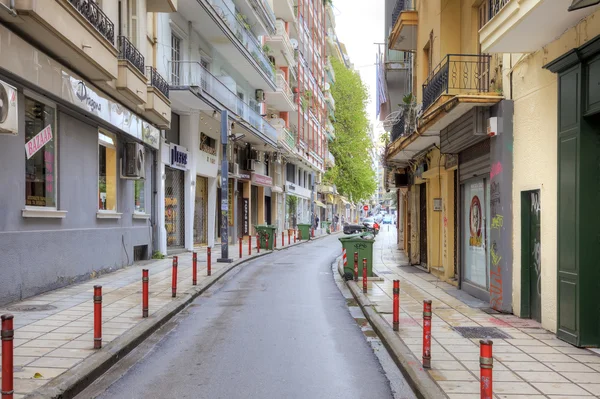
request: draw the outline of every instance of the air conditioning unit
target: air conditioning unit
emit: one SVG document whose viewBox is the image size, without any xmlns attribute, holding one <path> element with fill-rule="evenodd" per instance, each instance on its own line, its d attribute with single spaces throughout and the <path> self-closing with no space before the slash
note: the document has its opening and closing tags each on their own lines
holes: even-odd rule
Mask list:
<svg viewBox="0 0 600 399">
<path fill-rule="evenodd" d="M 254 171 L 255 169 L 255 163 L 256 161 L 252 159 L 248 159 L 246 163 L 246 170 L 250 171 Z"/>
<path fill-rule="evenodd" d="M 18 135 L 18 115 L 17 90 L 12 86 L 0 81 L 0 134 Z"/>
<path fill-rule="evenodd" d="M 232 173 L 237 176 L 238 174 L 239 176 L 239 164 L 237 163 L 235 163 L 233 164 Z"/>
<path fill-rule="evenodd" d="M 260 89 L 258 89 L 255 91 L 255 95 L 256 101 L 261 102 L 261 103 L 265 101 L 265 97 L 264 90 Z"/>
<path fill-rule="evenodd" d="M 125 161 L 124 170 L 122 170 L 122 178 L 127 179 L 145 179 L 145 150 L 143 145 L 138 143 L 126 143 L 125 148 Z"/>
</svg>

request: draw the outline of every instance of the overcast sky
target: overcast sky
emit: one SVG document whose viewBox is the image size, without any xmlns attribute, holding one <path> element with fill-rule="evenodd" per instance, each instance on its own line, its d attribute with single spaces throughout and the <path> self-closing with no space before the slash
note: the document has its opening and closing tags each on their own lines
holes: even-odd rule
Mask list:
<svg viewBox="0 0 600 399">
<path fill-rule="evenodd" d="M 336 32 L 340 41 L 346 45 L 350 59 L 354 66 L 360 73 L 363 81 L 369 89 L 370 101 L 367 111 L 376 131 L 379 123 L 376 119 L 376 110 L 374 100 L 376 96 L 376 70 L 375 66 L 377 47 L 374 43 L 384 42 L 384 0 L 333 0 L 333 6 L 336 18 Z"/>
</svg>

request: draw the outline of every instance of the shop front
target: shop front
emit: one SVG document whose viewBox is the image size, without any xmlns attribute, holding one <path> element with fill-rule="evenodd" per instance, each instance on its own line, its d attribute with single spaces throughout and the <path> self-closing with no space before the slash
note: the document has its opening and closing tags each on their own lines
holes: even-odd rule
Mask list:
<svg viewBox="0 0 600 399">
<path fill-rule="evenodd" d="M 179 250 L 184 249 L 186 245 L 186 232 L 185 182 L 185 172 L 189 170 L 189 154 L 186 148 L 179 145 L 165 142 L 165 146 L 168 150 L 169 156 L 162 159 L 169 161 L 165 164 L 164 203 L 164 227 L 166 235 L 166 241 L 167 253 Z"/>
<path fill-rule="evenodd" d="M 153 200 L 155 171 L 153 167 L 159 143 L 159 130 L 93 85 L 0 24 L 0 45 L 5 56 L 0 57 L 0 154 L 3 166 L 0 175 L 7 189 L 0 191 L 0 201 L 3 205 L 0 226 L 4 239 L 0 241 L 0 252 L 5 255 L 0 261 L 0 305 L 60 287 L 87 276 L 131 264 L 136 260 L 148 259 L 155 247 L 152 225 L 156 205 Z"/>
<path fill-rule="evenodd" d="M 297 198 L 295 207 L 295 211 L 294 209 L 289 210 L 289 214 L 295 219 L 296 224 L 301 223 L 311 223 L 310 206 L 312 196 L 312 192 L 305 188 L 289 182 L 286 182 L 286 194 L 289 196 L 293 196 Z"/>
<path fill-rule="evenodd" d="M 200 120 L 200 128 L 198 132 L 193 132 L 192 135 L 199 138 L 199 143 L 194 143 L 195 150 L 193 163 L 194 169 L 192 172 L 195 177 L 194 198 L 193 241 L 194 246 L 214 245 L 215 235 L 221 233 L 214 230 L 219 229 L 220 223 L 217 222 L 216 211 L 218 184 L 217 178 L 219 167 L 219 159 L 217 151 L 219 141 L 216 134 L 204 132 L 206 128 L 204 120 L 209 118 L 207 114 Z M 229 201 L 231 201 L 234 195 L 233 187 L 234 183 L 234 179 L 229 179 Z M 233 206 L 230 205 L 229 225 L 233 226 L 234 221 L 233 214 Z M 194 122 L 189 124 L 193 126 Z"/>
</svg>

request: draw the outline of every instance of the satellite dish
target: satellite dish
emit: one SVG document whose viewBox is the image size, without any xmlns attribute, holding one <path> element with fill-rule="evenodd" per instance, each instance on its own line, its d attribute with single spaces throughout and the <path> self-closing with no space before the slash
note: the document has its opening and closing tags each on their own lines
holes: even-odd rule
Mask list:
<svg viewBox="0 0 600 399">
<path fill-rule="evenodd" d="M 330 89 L 330 84 L 326 82 L 324 86 L 325 91 L 329 91 Z"/>
<path fill-rule="evenodd" d="M 290 41 L 292 45 L 293 49 L 297 49 L 298 47 L 298 43 L 297 39 L 292 39 L 294 38 L 290 39 Z"/>
</svg>

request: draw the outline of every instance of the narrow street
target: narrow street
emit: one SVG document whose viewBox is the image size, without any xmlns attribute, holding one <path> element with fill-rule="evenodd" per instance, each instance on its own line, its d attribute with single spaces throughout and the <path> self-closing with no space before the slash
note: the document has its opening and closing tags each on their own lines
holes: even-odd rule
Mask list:
<svg viewBox="0 0 600 399">
<path fill-rule="evenodd" d="M 127 398 L 158 397 L 205 398 L 393 398 L 389 382 L 376 356 L 349 311 L 332 275 L 331 265 L 341 248 L 336 235 L 324 239 L 269 255 L 246 264 L 200 297 L 173 322 L 173 327 L 153 347 L 143 346 L 144 354 L 133 352 L 130 356 L 140 356 L 138 363 L 122 361 L 78 397 Z"/>
</svg>

